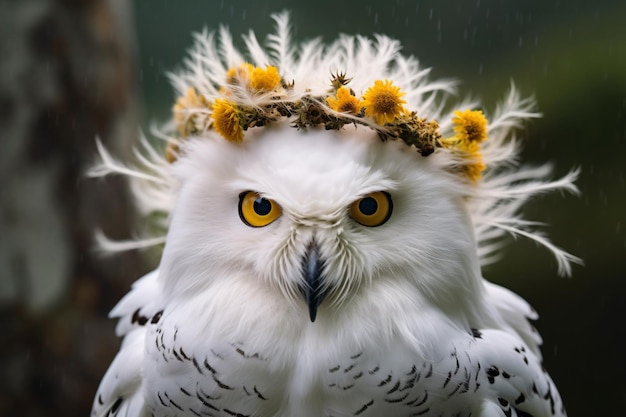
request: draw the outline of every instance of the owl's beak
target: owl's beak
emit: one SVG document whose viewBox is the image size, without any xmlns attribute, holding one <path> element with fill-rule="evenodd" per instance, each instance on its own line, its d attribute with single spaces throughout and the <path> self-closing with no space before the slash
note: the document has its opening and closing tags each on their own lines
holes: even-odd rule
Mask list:
<svg viewBox="0 0 626 417">
<path fill-rule="evenodd" d="M 323 262 L 320 257 L 319 250 L 315 241 L 313 241 L 304 255 L 302 260 L 303 272 L 305 284 L 303 287 L 302 292 L 309 311 L 309 315 L 311 322 L 314 322 L 316 318 L 318 308 L 322 301 L 325 295 L 322 289 L 322 276 Z"/>
</svg>

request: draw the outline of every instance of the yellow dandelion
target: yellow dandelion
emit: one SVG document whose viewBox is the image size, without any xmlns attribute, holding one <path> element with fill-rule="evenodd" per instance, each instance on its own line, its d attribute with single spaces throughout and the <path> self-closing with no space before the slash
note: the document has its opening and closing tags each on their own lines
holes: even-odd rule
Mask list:
<svg viewBox="0 0 626 417">
<path fill-rule="evenodd" d="M 329 97 L 326 99 L 327 103 L 331 109 L 338 112 L 345 113 L 355 114 L 359 112 L 359 100 L 354 96 L 350 93 L 350 89 L 342 85 L 337 91 L 335 97 Z"/>
<path fill-rule="evenodd" d="M 216 99 L 213 105 L 213 110 L 212 114 L 213 122 L 213 127 L 215 131 L 229 141 L 240 142 L 243 140 L 243 130 L 240 125 L 239 113 L 237 108 L 230 101 L 223 99 Z"/>
<path fill-rule="evenodd" d="M 384 81 L 376 80 L 373 86 L 368 89 L 363 95 L 361 106 L 365 108 L 365 115 L 374 119 L 378 125 L 382 125 L 386 123 L 392 123 L 396 117 L 405 112 L 403 105 L 407 102 L 401 97 L 405 95 L 398 86 L 393 85 L 391 81 L 387 80 Z"/>
<path fill-rule="evenodd" d="M 485 169 L 486 167 L 483 161 L 468 165 L 465 168 L 465 172 L 466 174 L 472 181 L 477 182 L 481 179 L 482 175 L 482 173 Z"/>
<path fill-rule="evenodd" d="M 459 156 L 461 160 L 459 167 L 465 175 L 473 181 L 476 182 L 482 177 L 482 173 L 486 168 L 479 143 L 461 140 L 455 136 L 439 140 L 444 147 L 448 148 L 455 154 Z"/>
<path fill-rule="evenodd" d="M 487 139 L 487 120 L 481 110 L 466 110 L 462 111 L 456 110 L 452 121 L 454 125 L 454 131 L 458 139 L 463 142 L 468 142 L 479 143 Z"/>
<path fill-rule="evenodd" d="M 243 63 L 236 67 L 231 67 L 226 74 L 227 83 L 233 85 L 238 84 L 246 87 L 249 91 L 265 93 L 273 90 L 279 85 L 281 78 L 277 68 L 273 66 L 268 66 L 264 69 L 260 67 L 256 67 L 249 63 Z"/>
<path fill-rule="evenodd" d="M 232 67 L 227 71 L 226 76 L 228 83 L 233 84 L 243 81 L 245 83 L 247 83 L 251 73 L 255 67 L 249 63 L 243 63 L 236 67 Z"/>
<path fill-rule="evenodd" d="M 259 67 L 255 67 L 251 70 L 250 77 L 249 86 L 253 92 L 268 92 L 274 90 L 280 82 L 281 78 L 277 68 L 273 66 L 267 66 L 265 70 Z"/>
<path fill-rule="evenodd" d="M 204 96 L 197 94 L 196 89 L 190 86 L 184 96 L 178 98 L 178 99 L 173 107 L 173 117 L 179 132 L 182 137 L 190 136 L 195 130 L 193 116 L 204 108 L 207 109 L 210 107 L 208 101 Z"/>
<path fill-rule="evenodd" d="M 478 146 L 474 146 L 465 156 L 468 160 L 467 164 L 463 166 L 464 172 L 472 181 L 477 182 L 482 176 L 482 172 L 486 169 L 486 165 L 484 163 L 482 155 Z"/>
<path fill-rule="evenodd" d="M 482 172 L 486 169 L 481 151 L 481 147 L 480 143 L 487 139 L 487 120 L 481 110 L 456 110 L 452 119 L 455 136 L 441 140 L 442 144 L 456 152 L 466 160 L 462 167 L 463 171 L 469 178 L 475 182 L 479 180 L 482 176 Z"/>
</svg>

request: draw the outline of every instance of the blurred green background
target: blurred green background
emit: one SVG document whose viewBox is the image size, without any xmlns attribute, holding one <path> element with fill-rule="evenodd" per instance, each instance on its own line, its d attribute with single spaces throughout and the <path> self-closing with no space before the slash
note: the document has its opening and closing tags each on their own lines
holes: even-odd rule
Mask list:
<svg viewBox="0 0 626 417">
<path fill-rule="evenodd" d="M 253 28 L 260 40 L 274 29 L 269 14 L 286 9 L 291 10 L 294 35 L 300 41 L 319 36 L 330 42 L 339 34 L 386 34 L 402 41 L 404 54 L 416 55 L 423 66 L 433 67 L 432 77 L 459 79 L 459 97 L 479 97 L 487 110 L 494 109 L 513 81 L 525 95 L 534 95 L 544 117 L 529 124 L 524 132 L 523 160 L 531 165 L 552 161 L 556 177 L 580 166 L 580 196 L 550 195 L 531 200 L 524 211 L 528 218 L 547 222 L 546 231 L 555 243 L 585 260 L 585 267 L 575 266 L 572 278 L 558 278 L 554 260 L 543 250 L 524 240 L 510 241 L 500 262 L 485 269 L 485 277 L 519 292 L 542 315 L 537 325 L 543 336 L 545 364 L 559 388 L 570 416 L 623 415 L 626 408 L 626 361 L 624 351 L 626 308 L 626 183 L 626 1 L 539 0 L 519 1 L 485 0 L 413 1 L 284 1 L 134 0 L 130 9 L 132 17 L 125 16 L 136 57 L 127 57 L 134 63 L 129 92 L 139 94 L 137 123 L 148 131 L 150 123 L 166 121 L 175 98 L 165 72 L 177 69 L 192 43 L 192 32 L 228 25 L 235 38 Z M 104 317 L 140 273 L 154 267 L 156 260 L 149 256 L 129 259 L 127 254 L 101 263 L 112 278 L 89 279 L 102 271 L 77 272 L 69 279 L 65 293 L 50 310 L 51 323 L 17 304 L 0 304 L 0 324 L 11 341 L 0 348 L 5 363 L 0 394 L 0 415 L 87 415 L 93 392 L 119 344 L 114 335 L 114 323 Z M 32 362 L 36 356 L 40 358 L 24 382 L 15 361 Z M 81 392 L 82 399 L 64 408 L 65 391 Z M 102 208 L 116 214 L 121 204 L 114 197 Z M 89 257 L 91 242 L 81 240 L 82 256 Z M 65 194 L 80 193 L 96 186 L 83 184 Z M 50 348 L 55 362 L 41 367 Z M 114 228 L 112 235 L 126 236 Z M 85 141 L 92 141 L 93 134 L 86 134 Z M 6 9 L 0 2 L 0 18 Z M 116 227 L 135 229 L 124 223 Z M 76 365 L 98 363 L 95 367 Z M 71 336 L 60 337 L 70 329 Z"/>
</svg>

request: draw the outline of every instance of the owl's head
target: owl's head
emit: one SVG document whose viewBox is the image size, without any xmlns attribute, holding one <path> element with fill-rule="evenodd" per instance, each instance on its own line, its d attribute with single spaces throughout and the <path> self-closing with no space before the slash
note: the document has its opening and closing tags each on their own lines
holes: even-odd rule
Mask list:
<svg viewBox="0 0 626 417">
<path fill-rule="evenodd" d="M 450 107 L 446 100 L 455 83 L 432 80 L 414 57 L 401 55 L 399 42 L 380 35 L 373 39 L 345 35 L 326 47 L 316 40 L 293 46 L 290 38 L 288 14 L 276 15 L 277 33 L 269 36 L 267 49 L 260 46 L 253 33 L 244 37 L 248 53 L 237 51 L 227 30 L 222 28 L 216 40 L 215 34 L 200 33 L 182 72 L 171 76 L 180 98 L 174 107 L 173 127 L 164 134 L 168 142 L 167 156 L 160 156 L 149 144 L 143 161 L 149 173 L 120 168 L 102 149 L 104 164 L 96 173 L 120 172 L 134 176 L 134 191 L 144 212 L 166 212 L 168 232 L 161 267 L 167 292 L 196 294 L 211 286 L 239 292 L 261 291 L 313 320 L 327 312 L 359 306 L 358 300 L 381 294 L 388 306 L 403 299 L 446 310 L 447 317 L 479 315 L 483 291 L 480 266 L 495 259 L 501 238 L 508 233 L 527 237 L 548 248 L 555 255 L 562 273 L 568 274 L 575 258 L 553 245 L 518 214 L 521 206 L 534 194 L 559 189 L 574 191 L 575 171 L 556 181 L 548 180 L 549 167 L 529 168 L 516 166 L 518 149 L 513 132 L 527 119 L 537 117 L 532 99 L 522 99 L 514 87 L 494 112 L 474 110 L 482 105 L 467 101 Z"/>
<path fill-rule="evenodd" d="M 171 221 L 163 262 L 172 290 L 198 291 L 215 280 L 232 280 L 238 273 L 242 279 L 257 281 L 279 293 L 296 308 L 307 308 L 311 320 L 315 320 L 318 308 L 337 309 L 369 287 L 387 281 L 417 289 L 426 298 L 437 298 L 439 303 L 457 307 L 474 298 L 479 271 L 473 228 L 466 206 L 464 189 L 437 156 L 424 158 L 398 142 L 381 142 L 376 132 L 362 126 L 350 126 L 338 131 L 316 128 L 300 131 L 283 124 L 251 130 L 241 143 L 197 138 L 187 142 L 174 169 L 180 181 L 180 190 Z"/>
</svg>

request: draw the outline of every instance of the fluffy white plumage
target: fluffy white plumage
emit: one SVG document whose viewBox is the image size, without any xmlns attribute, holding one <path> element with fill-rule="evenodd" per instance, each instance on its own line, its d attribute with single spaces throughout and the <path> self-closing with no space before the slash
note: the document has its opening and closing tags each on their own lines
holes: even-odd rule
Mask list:
<svg viewBox="0 0 626 417">
<path fill-rule="evenodd" d="M 128 168 L 114 161 L 101 146 L 102 164 L 91 172 L 96 176 L 118 173 L 130 176 L 142 210 L 168 214 L 165 247 L 159 268 L 137 281 L 110 315 L 119 319 L 117 333 L 124 338 L 120 351 L 104 378 L 94 401 L 92 416 L 389 416 L 565 416 L 558 391 L 541 365 L 540 338 L 529 323 L 537 314 L 517 295 L 482 278 L 480 265 L 495 259 L 502 236 L 511 233 L 531 238 L 549 249 L 557 259 L 560 272 L 569 274 L 573 258 L 531 228 L 534 224 L 519 217 L 519 209 L 531 195 L 560 189 L 574 192 L 575 171 L 560 180 L 548 181 L 549 167 L 529 168 L 516 166 L 517 147 L 511 132 L 526 119 L 536 117 L 531 99 L 521 99 L 514 87 L 490 118 L 489 137 L 482 150 L 488 170 L 476 185 L 449 168 L 460 162 L 444 149 L 424 158 L 399 141 L 381 142 L 376 132 L 364 126 L 347 125 L 340 131 L 312 128 L 297 130 L 286 121 L 248 130 L 241 144 L 226 141 L 211 130 L 182 142 L 179 159 L 171 165 L 147 143 L 139 157 L 144 169 Z M 330 72 L 342 71 L 353 78 L 350 87 L 360 94 L 377 79 L 390 79 L 406 93 L 406 107 L 429 119 L 439 121 L 441 132 L 452 132 L 452 114 L 446 112 L 445 96 L 454 89 L 451 81 L 432 82 L 414 58 L 401 55 L 399 43 L 383 36 L 370 38 L 343 36 L 327 47 L 317 39 L 296 47 L 290 43 L 288 15 L 275 15 L 278 29 L 264 50 L 252 33 L 244 37 L 248 50 L 245 57 L 235 49 L 227 30 L 222 28 L 217 39 L 210 33 L 199 34 L 184 72 L 171 77 L 181 94 L 191 85 L 207 98 L 218 97 L 228 69 L 247 61 L 259 66 L 276 65 L 283 79 L 296 80 L 291 99 L 328 90 Z M 390 194 L 394 208 L 387 222 L 378 227 L 365 227 L 350 217 L 348 206 L 377 190 Z M 252 190 L 283 208 L 281 217 L 266 227 L 251 227 L 242 221 L 238 208 L 241 193 Z M 313 323 L 302 294 L 306 292 L 305 272 L 312 252 L 319 259 L 322 300 Z M 126 249 L 134 244 L 103 242 L 111 249 Z"/>
</svg>

